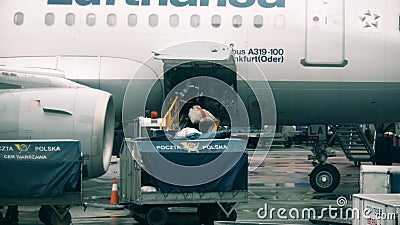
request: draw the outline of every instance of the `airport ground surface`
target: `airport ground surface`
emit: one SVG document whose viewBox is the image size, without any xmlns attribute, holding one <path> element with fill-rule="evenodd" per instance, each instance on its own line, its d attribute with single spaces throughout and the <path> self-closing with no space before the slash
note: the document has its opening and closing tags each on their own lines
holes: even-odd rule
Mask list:
<svg viewBox="0 0 400 225">
<path fill-rule="evenodd" d="M 249 198 L 247 204 L 240 204 L 237 209 L 238 221 L 250 221 L 254 224 L 262 223 L 281 224 L 310 224 L 309 220 L 301 215 L 304 208 L 313 208 L 319 217 L 322 208 L 333 207 L 338 207 L 337 202 L 338 197 L 347 199 L 347 207 L 351 207 L 351 195 L 358 192 L 359 167 L 354 166 L 353 162 L 347 160 L 339 147 L 331 147 L 337 153 L 337 157 L 328 159 L 328 161 L 337 167 L 341 174 L 341 182 L 338 188 L 332 193 L 327 194 L 317 193 L 310 187 L 308 175 L 313 168 L 311 161 L 307 160 L 311 147 L 307 145 L 299 145 L 288 148 L 278 145 L 274 145 L 259 168 L 249 174 Z M 118 210 L 104 209 L 109 203 L 113 177 L 119 177 L 119 162 L 118 158 L 113 158 L 113 163 L 106 174 L 101 177 L 84 182 L 84 200 L 89 206 L 85 212 L 83 207 L 73 207 L 71 211 L 73 224 L 77 225 L 84 224 L 110 224 L 114 225 L 137 224 L 131 216 L 129 210 Z M 169 215 L 169 224 L 195 225 L 200 223 L 194 210 L 184 210 L 184 212 L 176 212 Z M 42 224 L 39 220 L 37 215 L 38 207 L 26 207 L 20 207 L 19 224 L 30 225 Z M 266 207 L 269 211 L 274 207 L 276 210 L 266 215 L 264 210 L 257 215 L 258 210 Z M 296 212 L 300 212 L 297 219 L 289 219 L 293 216 L 297 217 Z M 278 208 L 285 209 L 278 215 Z M 260 219 L 260 215 L 267 217 Z M 3 215 L 6 209 L 2 209 Z M 288 219 L 281 218 L 288 217 Z"/>
</svg>

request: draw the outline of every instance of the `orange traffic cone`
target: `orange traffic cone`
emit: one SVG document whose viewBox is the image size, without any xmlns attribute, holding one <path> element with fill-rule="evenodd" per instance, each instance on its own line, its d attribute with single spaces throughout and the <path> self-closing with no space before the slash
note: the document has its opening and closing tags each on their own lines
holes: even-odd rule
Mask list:
<svg viewBox="0 0 400 225">
<path fill-rule="evenodd" d="M 117 185 L 117 181 L 115 177 L 113 180 L 112 188 L 112 192 L 111 195 L 110 204 L 119 204 L 118 190 Z"/>
</svg>

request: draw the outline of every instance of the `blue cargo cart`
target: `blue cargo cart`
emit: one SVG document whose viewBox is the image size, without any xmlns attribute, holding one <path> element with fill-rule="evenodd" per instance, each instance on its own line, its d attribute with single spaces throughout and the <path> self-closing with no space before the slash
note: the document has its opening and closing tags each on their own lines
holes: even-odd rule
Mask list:
<svg viewBox="0 0 400 225">
<path fill-rule="evenodd" d="M 247 203 L 248 193 L 248 178 L 247 174 L 248 156 L 244 151 L 246 144 L 243 140 L 235 139 L 206 139 L 184 140 L 153 140 L 146 138 L 136 138 L 134 139 L 125 139 L 124 146 L 121 153 L 120 168 L 120 204 L 125 204 L 131 211 L 132 216 L 136 221 L 153 225 L 163 225 L 167 220 L 169 209 L 173 207 L 196 207 L 198 215 L 204 224 L 210 224 L 216 220 L 223 220 L 232 221 L 236 220 L 237 214 L 235 209 L 239 203 Z M 202 177 L 206 179 L 207 174 L 201 172 L 193 175 L 193 180 L 199 180 L 200 184 L 192 185 L 185 185 L 163 180 L 163 176 L 172 176 L 177 179 L 183 174 L 181 169 L 174 171 L 169 169 L 164 162 L 168 162 L 185 167 L 193 167 L 205 165 L 213 165 L 210 170 L 224 170 L 225 165 L 232 163 L 228 170 L 217 178 L 206 182 L 201 182 Z"/>
<path fill-rule="evenodd" d="M 76 205 L 82 205 L 82 157 L 81 153 L 80 142 L 76 140 L 0 140 L 0 179 L 2 182 L 0 186 L 0 207 L 19 206 L 41 206 L 39 212 L 39 218 L 45 225 L 62 224 L 70 224 L 71 220 L 70 207 Z M 0 224 L 3 224 L 3 216 L 0 211 Z"/>
</svg>

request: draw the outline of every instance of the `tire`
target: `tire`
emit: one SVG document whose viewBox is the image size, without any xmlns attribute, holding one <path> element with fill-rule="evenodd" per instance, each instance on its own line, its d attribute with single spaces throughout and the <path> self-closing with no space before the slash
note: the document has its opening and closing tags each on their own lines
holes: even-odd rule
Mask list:
<svg viewBox="0 0 400 225">
<path fill-rule="evenodd" d="M 247 148 L 255 149 L 257 146 L 259 138 L 251 137 L 249 137 L 248 140 L 247 144 Z"/>
<path fill-rule="evenodd" d="M 144 219 L 138 215 L 132 215 L 133 219 L 140 224 L 146 224 L 146 220 Z"/>
<path fill-rule="evenodd" d="M 216 217 L 216 213 L 218 208 L 218 206 L 214 204 L 200 204 L 197 209 L 197 213 L 201 222 L 202 223 L 206 225 L 211 224 L 212 224 Z"/>
<path fill-rule="evenodd" d="M 52 208 L 51 210 L 50 206 L 44 205 L 42 205 L 39 210 L 38 215 L 39 218 L 42 223 L 46 225 L 51 225 L 51 218 Z"/>
<path fill-rule="evenodd" d="M 217 213 L 216 220 L 219 221 L 236 221 L 237 217 L 237 213 L 236 210 L 233 210 L 229 216 L 228 218 L 221 208 L 219 208 Z M 231 210 L 231 206 L 227 206 L 229 207 L 225 207 L 226 209 L 224 210 L 228 211 Z"/>
<path fill-rule="evenodd" d="M 287 140 L 283 141 L 283 145 L 287 148 L 290 148 L 291 147 L 293 143 L 293 140 L 290 136 Z"/>
<path fill-rule="evenodd" d="M 375 161 L 377 165 L 392 165 L 394 156 L 393 157 L 393 152 L 391 148 L 392 144 L 392 141 L 390 137 L 378 137 L 377 139 L 376 137 L 375 148 Z"/>
<path fill-rule="evenodd" d="M 336 189 L 340 182 L 340 174 L 338 170 L 333 165 L 327 164 L 322 164 L 324 165 L 319 165 L 314 168 L 310 175 L 310 183 L 312 188 L 316 191 L 322 193 L 328 193 L 332 192 Z"/>
<path fill-rule="evenodd" d="M 297 145 L 301 145 L 303 142 L 303 137 L 301 136 L 295 136 L 294 139 L 294 143 Z"/>
<path fill-rule="evenodd" d="M 57 209 L 60 214 L 63 215 L 65 213 L 66 213 L 63 218 L 60 217 L 57 212 L 53 211 L 51 217 L 51 224 L 54 225 L 67 225 L 71 224 L 72 218 L 70 212 L 66 212 L 66 209 Z"/>
<path fill-rule="evenodd" d="M 3 225 L 4 223 L 4 218 L 2 213 L 0 211 L 0 225 Z"/>
<path fill-rule="evenodd" d="M 146 212 L 144 207 L 141 207 L 136 205 L 132 205 L 130 208 L 131 212 L 131 215 L 134 220 L 140 224 L 147 224 L 146 217 Z"/>
<path fill-rule="evenodd" d="M 202 223 L 206 225 L 210 224 L 214 224 L 214 221 L 236 221 L 237 217 L 237 213 L 234 209 L 229 216 L 228 218 L 226 215 L 220 207 L 216 204 L 202 204 L 198 207 L 197 212 L 199 217 Z M 231 206 L 229 205 L 225 205 L 227 206 L 224 206 L 226 211 L 230 211 L 231 210 Z"/>
<path fill-rule="evenodd" d="M 149 225 L 164 225 L 167 221 L 167 215 L 166 210 L 160 207 L 154 207 L 149 210 L 146 215 L 146 220 Z"/>
</svg>

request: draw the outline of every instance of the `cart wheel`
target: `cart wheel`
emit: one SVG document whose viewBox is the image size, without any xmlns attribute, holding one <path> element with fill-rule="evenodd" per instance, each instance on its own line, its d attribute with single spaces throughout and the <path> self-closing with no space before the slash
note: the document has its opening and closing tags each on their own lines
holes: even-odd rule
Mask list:
<svg viewBox="0 0 400 225">
<path fill-rule="evenodd" d="M 287 140 L 283 141 L 283 145 L 287 148 L 290 148 L 291 147 L 293 143 L 293 140 L 290 136 Z"/>
<path fill-rule="evenodd" d="M 166 210 L 160 207 L 153 207 L 147 212 L 146 216 L 146 220 L 149 225 L 164 225 L 167 221 L 167 215 Z"/>
<path fill-rule="evenodd" d="M 200 204 L 197 209 L 197 213 L 201 222 L 206 225 L 211 224 L 213 224 L 213 222 L 216 218 L 217 217 L 216 213 L 218 212 L 219 206 L 215 204 Z"/>
<path fill-rule="evenodd" d="M 3 225 L 4 224 L 4 220 L 3 215 L 0 211 L 0 225 Z"/>
<path fill-rule="evenodd" d="M 234 210 L 230 213 L 229 217 L 227 217 L 223 210 L 220 208 L 219 207 L 217 214 L 216 220 L 219 221 L 236 221 L 237 217 L 237 213 L 236 210 Z M 231 209 L 231 206 L 227 206 L 225 210 L 228 211 L 232 210 Z"/>
<path fill-rule="evenodd" d="M 324 165 L 319 165 L 315 167 L 312 171 L 310 175 L 310 182 L 311 186 L 315 191 L 323 193 L 329 193 L 335 190 L 338 185 L 339 185 L 340 181 L 340 174 L 338 170 L 333 165 L 327 164 L 322 164 Z"/>
<path fill-rule="evenodd" d="M 133 219 L 140 224 L 146 224 L 146 220 L 144 219 L 138 215 L 132 215 Z"/>
<path fill-rule="evenodd" d="M 297 145 L 301 145 L 303 142 L 303 137 L 301 136 L 295 136 L 294 139 L 294 143 Z"/>
<path fill-rule="evenodd" d="M 259 138 L 251 137 L 249 137 L 248 140 L 247 144 L 247 148 L 256 148 L 257 146 L 257 144 L 259 140 Z"/>
<path fill-rule="evenodd" d="M 66 209 L 57 209 L 58 211 L 58 213 L 54 211 L 52 212 L 51 219 L 51 225 L 67 225 L 71 224 L 72 218 L 70 212 L 66 212 Z M 58 214 L 65 215 L 62 217 Z"/>
<path fill-rule="evenodd" d="M 144 208 L 139 206 L 133 205 L 130 206 L 131 214 L 132 218 L 137 222 L 140 224 L 147 224 L 147 222 L 145 218 L 146 217 L 145 210 Z"/>
<path fill-rule="evenodd" d="M 51 216 L 52 208 L 51 210 L 50 206 L 44 205 L 40 207 L 38 214 L 39 218 L 41 222 L 47 225 L 51 225 Z"/>
</svg>

